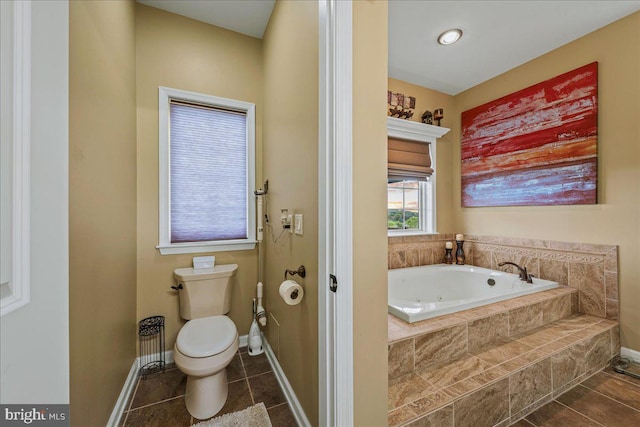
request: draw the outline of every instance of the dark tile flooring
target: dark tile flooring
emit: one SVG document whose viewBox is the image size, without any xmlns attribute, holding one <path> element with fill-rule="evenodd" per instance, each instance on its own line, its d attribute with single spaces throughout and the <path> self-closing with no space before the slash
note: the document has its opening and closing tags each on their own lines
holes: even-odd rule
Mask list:
<svg viewBox="0 0 640 427">
<path fill-rule="evenodd" d="M 240 349 L 227 369 L 227 380 L 229 384 L 229 394 L 226 404 L 216 416 L 241 410 L 260 402 L 263 402 L 269 414 L 271 422 L 274 427 L 298 426 L 265 354 L 249 357 L 246 347 Z M 194 419 L 186 410 L 184 396 L 186 385 L 186 376 L 173 365 L 167 367 L 166 372 L 149 376 L 147 379 L 138 379 L 135 390 L 127 410 L 123 415 L 121 427 L 188 427 L 203 420 Z"/>
<path fill-rule="evenodd" d="M 565 427 L 585 427 L 596 426 L 615 427 L 622 426 L 627 427 L 640 426 L 640 379 L 617 373 L 610 368 L 606 368 L 594 375 L 513 425 L 519 427 Z"/>
</svg>

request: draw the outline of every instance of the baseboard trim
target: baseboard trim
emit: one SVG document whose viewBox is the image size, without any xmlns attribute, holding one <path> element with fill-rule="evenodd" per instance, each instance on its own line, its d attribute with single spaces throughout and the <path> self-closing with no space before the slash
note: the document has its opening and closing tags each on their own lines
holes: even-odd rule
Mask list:
<svg viewBox="0 0 640 427">
<path fill-rule="evenodd" d="M 640 351 L 638 351 L 623 347 L 621 347 L 621 356 L 626 357 L 631 359 L 636 363 L 640 363 Z"/>
<path fill-rule="evenodd" d="M 121 424 L 122 417 L 133 394 L 138 376 L 140 364 L 140 357 L 137 357 L 134 361 L 125 382 L 120 394 L 109 419 L 107 423 L 107 427 L 117 427 Z M 172 349 L 164 352 L 164 356 L 165 364 L 169 364 L 174 363 L 173 353 Z M 239 347 L 246 347 L 248 342 L 248 335 L 239 336 Z"/>
<path fill-rule="evenodd" d="M 138 375 L 139 365 L 138 358 L 135 358 L 120 394 L 109 419 L 107 423 L 107 427 L 118 427 L 121 423 L 122 417 L 126 409 L 126 407 L 134 391 Z"/>
<path fill-rule="evenodd" d="M 304 427 L 312 427 L 296 395 L 278 361 L 264 334 L 262 334 L 263 347 L 266 355 L 278 382 L 284 393 L 287 401 L 295 418 L 298 425 Z"/>
<path fill-rule="evenodd" d="M 248 334 L 240 336 L 239 337 L 239 347 L 244 347 L 248 346 Z"/>
</svg>

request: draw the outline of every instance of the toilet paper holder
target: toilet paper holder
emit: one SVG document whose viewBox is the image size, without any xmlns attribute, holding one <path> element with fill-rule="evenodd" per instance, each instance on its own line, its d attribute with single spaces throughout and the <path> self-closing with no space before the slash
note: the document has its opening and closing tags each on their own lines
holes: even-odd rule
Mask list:
<svg viewBox="0 0 640 427">
<path fill-rule="evenodd" d="M 299 275 L 303 279 L 306 275 L 306 271 L 304 265 L 300 265 L 296 270 L 285 269 L 284 278 L 286 281 L 288 277 L 288 275 Z"/>
</svg>

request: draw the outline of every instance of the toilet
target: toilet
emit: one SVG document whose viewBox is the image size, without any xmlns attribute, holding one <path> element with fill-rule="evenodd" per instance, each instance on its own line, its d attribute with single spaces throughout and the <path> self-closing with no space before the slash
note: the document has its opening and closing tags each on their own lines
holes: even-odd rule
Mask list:
<svg viewBox="0 0 640 427">
<path fill-rule="evenodd" d="M 231 293 L 231 283 L 238 267 L 235 263 L 228 265 L 218 265 L 210 269 L 181 268 L 175 270 L 174 276 L 178 283 L 179 300 L 181 317 L 188 321 L 179 331 L 174 348 L 173 357 L 178 369 L 187 375 L 185 402 L 188 412 L 196 419 L 206 419 L 212 417 L 222 409 L 228 396 L 228 388 L 225 368 L 233 359 L 238 349 L 239 340 L 236 325 L 225 314 L 230 311 Z"/>
</svg>

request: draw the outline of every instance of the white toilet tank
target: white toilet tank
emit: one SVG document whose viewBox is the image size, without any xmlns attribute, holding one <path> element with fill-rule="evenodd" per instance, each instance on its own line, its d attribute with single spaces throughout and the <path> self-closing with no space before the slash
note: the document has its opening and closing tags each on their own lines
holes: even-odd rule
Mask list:
<svg viewBox="0 0 640 427">
<path fill-rule="evenodd" d="M 238 267 L 236 263 L 227 265 L 217 265 L 211 269 L 203 269 L 183 268 L 174 270 L 174 277 L 183 288 L 179 290 L 180 314 L 183 319 L 188 320 L 210 316 L 223 315 L 230 311 L 232 278 L 235 274 Z"/>
</svg>

